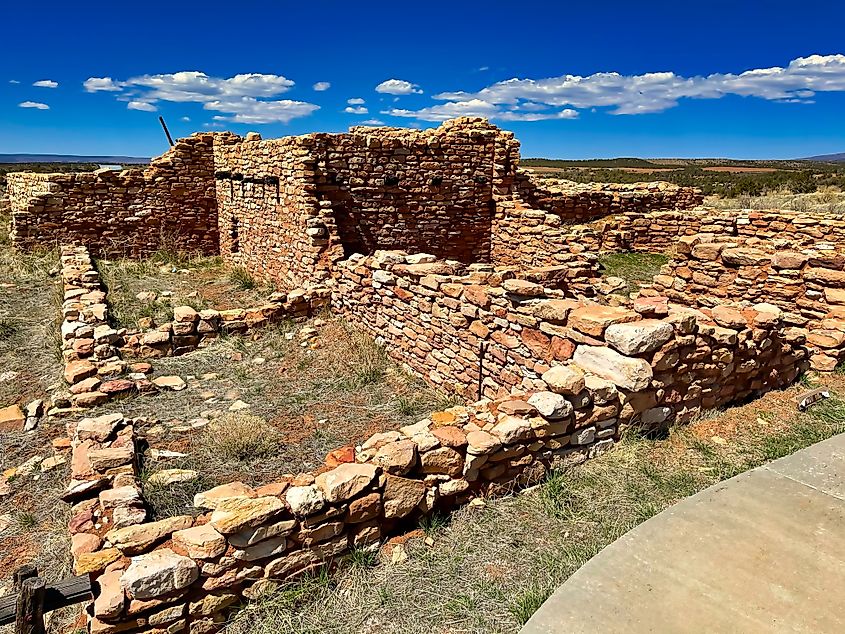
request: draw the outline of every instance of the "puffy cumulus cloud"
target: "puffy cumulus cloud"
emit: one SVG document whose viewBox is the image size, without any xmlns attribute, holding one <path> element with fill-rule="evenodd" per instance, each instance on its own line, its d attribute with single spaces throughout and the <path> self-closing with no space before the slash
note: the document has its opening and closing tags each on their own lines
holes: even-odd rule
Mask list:
<svg viewBox="0 0 845 634">
<path fill-rule="evenodd" d="M 13 84 L 20 84 L 20 81 L 18 80 L 12 79 L 8 81 L 10 82 L 8 83 Z"/>
<path fill-rule="evenodd" d="M 331 87 L 331 83 L 326 81 L 321 81 L 313 84 L 312 89 L 319 92 L 326 91 Z"/>
<path fill-rule="evenodd" d="M 347 104 L 352 105 L 363 105 L 366 101 L 362 98 L 351 98 L 347 100 Z"/>
<path fill-rule="evenodd" d="M 117 100 L 128 101 L 127 108 L 150 111 L 157 110 L 157 102 L 202 103 L 205 110 L 223 113 L 215 116 L 215 120 L 249 124 L 281 122 L 286 123 L 295 118 L 309 115 L 320 107 L 312 103 L 276 98 L 293 87 L 294 82 L 281 75 L 251 73 L 239 74 L 229 78 L 214 77 L 199 71 L 182 71 L 168 74 L 149 74 L 118 81 L 109 77 L 89 78 L 83 85 L 88 92 L 110 91 L 118 93 Z M 315 90 L 323 90 L 329 87 L 328 82 L 319 82 L 313 86 Z"/>
<path fill-rule="evenodd" d="M 23 108 L 43 110 L 48 110 L 51 108 L 47 104 L 39 102 L 25 101 L 18 104 L 19 107 Z"/>
<path fill-rule="evenodd" d="M 38 80 L 31 85 L 35 87 L 50 88 L 56 88 L 60 85 L 58 82 L 51 80 Z"/>
<path fill-rule="evenodd" d="M 385 125 L 383 121 L 375 118 L 370 118 L 372 119 L 368 119 L 361 122 L 361 125 L 374 126 L 381 126 Z"/>
<path fill-rule="evenodd" d="M 83 84 L 83 86 L 87 92 L 98 92 L 102 91 L 109 92 L 114 92 L 122 90 L 122 85 L 116 82 L 110 77 L 90 77 Z"/>
<path fill-rule="evenodd" d="M 419 86 L 408 81 L 396 79 L 390 79 L 380 83 L 376 86 L 375 91 L 381 93 L 395 95 L 422 94 L 422 91 Z"/>
<path fill-rule="evenodd" d="M 184 122 L 189 122 L 191 121 L 190 117 L 186 116 L 184 116 L 179 119 Z"/>
<path fill-rule="evenodd" d="M 344 109 L 345 114 L 346 113 L 358 115 L 363 115 L 368 114 L 368 109 L 364 106 L 349 106 Z"/>
<path fill-rule="evenodd" d="M 717 99 L 730 94 L 793 103 L 809 103 L 816 92 L 845 91 L 845 55 L 812 55 L 793 60 L 787 66 L 748 70 L 739 74 L 719 73 L 706 76 L 683 77 L 672 72 L 656 72 L 637 75 L 624 75 L 613 72 L 603 72 L 587 76 L 569 75 L 540 79 L 511 79 L 495 83 L 476 92 L 446 92 L 435 95 L 435 99 L 447 101 L 442 107 L 482 102 L 515 111 L 525 110 L 527 104 L 549 107 L 594 108 L 609 108 L 612 114 L 637 114 L 661 112 L 677 106 L 680 99 Z"/>
<path fill-rule="evenodd" d="M 259 124 L 279 122 L 285 124 L 295 118 L 307 116 L 319 109 L 317 105 L 305 102 L 290 100 L 281 100 L 263 101 L 250 97 L 242 97 L 241 99 L 209 102 L 204 105 L 205 109 L 227 113 L 227 116 L 217 116 L 218 120 L 224 120 L 239 123 Z"/>
<path fill-rule="evenodd" d="M 131 110 L 136 110 L 140 111 L 153 112 L 157 111 L 157 107 L 150 103 L 143 101 L 138 101 L 134 100 L 127 103 L 127 108 Z"/>
<path fill-rule="evenodd" d="M 382 114 L 438 122 L 461 116 L 477 116 L 506 121 L 533 121 L 553 119 L 568 119 L 577 118 L 578 112 L 573 109 L 549 110 L 547 106 L 542 106 L 542 111 L 522 111 L 515 109 L 506 109 L 488 101 L 477 99 L 470 99 L 466 101 L 455 101 L 428 107 L 417 110 L 399 109 L 395 108 L 383 111 Z"/>
<path fill-rule="evenodd" d="M 198 71 L 183 71 L 175 73 L 139 76 L 123 82 L 125 87 L 147 89 L 144 94 L 145 100 L 161 100 L 175 102 L 206 102 L 222 98 L 259 97 L 268 98 L 287 91 L 294 85 L 293 81 L 279 75 L 250 73 L 236 75 L 228 79 L 212 77 Z"/>
</svg>

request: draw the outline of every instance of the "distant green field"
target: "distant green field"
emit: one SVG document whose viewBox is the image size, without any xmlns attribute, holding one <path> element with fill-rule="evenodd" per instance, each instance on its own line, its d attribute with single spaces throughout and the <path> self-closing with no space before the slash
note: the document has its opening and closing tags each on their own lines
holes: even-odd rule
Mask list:
<svg viewBox="0 0 845 634">
<path fill-rule="evenodd" d="M 743 195 L 757 196 L 786 191 L 797 194 L 817 192 L 819 188 L 832 186 L 845 190 L 845 164 L 807 161 L 749 161 L 710 159 L 653 159 L 624 158 L 581 160 L 565 160 L 530 158 L 519 161 L 522 167 L 537 168 L 541 176 L 558 178 L 579 182 L 608 182 L 627 183 L 661 180 L 684 186 L 696 186 L 705 194 L 732 197 Z"/>
</svg>

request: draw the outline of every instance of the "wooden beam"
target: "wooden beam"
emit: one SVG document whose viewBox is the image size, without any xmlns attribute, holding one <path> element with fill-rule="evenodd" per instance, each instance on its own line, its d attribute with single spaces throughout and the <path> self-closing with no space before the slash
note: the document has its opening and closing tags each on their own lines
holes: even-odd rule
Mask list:
<svg viewBox="0 0 845 634">
<path fill-rule="evenodd" d="M 71 605 L 88 601 L 93 597 L 89 575 L 84 575 L 63 580 L 55 584 L 49 584 L 45 587 L 44 600 L 44 613 Z M 10 624 L 15 622 L 17 594 L 0 597 L 0 625 Z"/>
</svg>

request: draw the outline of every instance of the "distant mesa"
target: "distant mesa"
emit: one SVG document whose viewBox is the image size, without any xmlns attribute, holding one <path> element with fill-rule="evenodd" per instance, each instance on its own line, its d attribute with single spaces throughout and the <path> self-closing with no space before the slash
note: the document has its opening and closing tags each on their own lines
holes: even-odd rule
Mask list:
<svg viewBox="0 0 845 634">
<path fill-rule="evenodd" d="M 817 161 L 822 162 L 845 162 L 845 153 L 836 153 L 834 154 L 821 155 L 809 157 L 801 160 Z"/>
</svg>

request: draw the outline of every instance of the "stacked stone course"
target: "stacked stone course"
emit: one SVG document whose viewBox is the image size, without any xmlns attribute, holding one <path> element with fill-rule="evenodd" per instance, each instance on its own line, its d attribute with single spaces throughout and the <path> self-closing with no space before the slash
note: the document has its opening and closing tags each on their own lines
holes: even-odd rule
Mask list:
<svg viewBox="0 0 845 634">
<path fill-rule="evenodd" d="M 233 135 L 204 133 L 183 139 L 144 169 L 131 169 L 118 172 L 104 169 L 93 172 L 65 174 L 15 173 L 8 174 L 8 193 L 12 210 L 12 242 L 17 248 L 29 250 L 51 245 L 74 244 L 85 246 L 98 255 L 145 257 L 161 249 L 216 254 L 219 249 L 212 146 L 226 144 L 237 138 Z"/>
<path fill-rule="evenodd" d="M 340 264 L 335 309 L 385 344 L 387 352 L 432 383 L 468 396 L 500 397 L 513 389 L 528 391 L 546 389 L 545 373 L 557 365 L 571 362 L 617 385 L 626 405 L 617 413 L 622 421 L 660 425 L 668 421 L 686 421 L 701 410 L 724 405 L 759 392 L 786 386 L 807 366 L 802 335 L 783 329 L 781 308 L 761 302 L 741 313 L 729 324 L 715 321 L 704 312 L 669 303 L 665 297 L 647 297 L 634 303 L 634 309 L 601 305 L 583 297 L 595 285 L 593 271 L 574 261 L 572 265 L 520 271 L 474 266 L 460 275 L 456 263 L 439 261 L 430 256 L 381 251 L 369 258 L 356 257 Z"/>
<path fill-rule="evenodd" d="M 778 238 L 773 240 L 757 238 L 716 236 L 708 233 L 682 238 L 677 245 L 674 257 L 661 271 L 645 294 L 665 295 L 678 302 L 712 309 L 714 317 L 732 305 L 748 305 L 761 301 L 767 301 L 783 309 L 785 323 L 806 337 L 813 369 L 831 372 L 845 356 L 845 256 L 840 245 L 816 243 L 815 248 L 797 248 L 800 241 Z"/>
<path fill-rule="evenodd" d="M 173 321 L 142 329 L 120 327 L 116 329 L 110 324 L 106 290 L 86 248 L 79 246 L 66 246 L 61 249 L 61 271 L 64 293 L 61 330 L 65 380 L 68 386 L 68 392 L 54 395 L 52 413 L 61 414 L 77 409 L 97 406 L 115 397 L 156 392 L 157 382 L 148 378 L 153 369 L 149 363 L 128 363 L 126 359 L 178 356 L 205 346 L 223 334 L 244 334 L 286 319 L 303 320 L 324 310 L 330 303 L 330 288 L 295 289 L 288 293 L 273 293 L 262 306 L 218 311 L 213 309 L 197 311 L 189 306 L 175 306 Z"/>
</svg>

